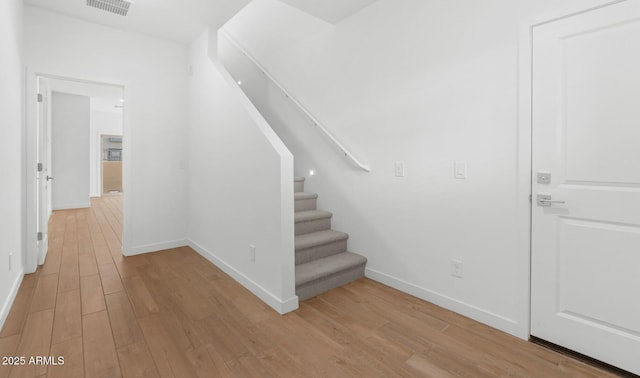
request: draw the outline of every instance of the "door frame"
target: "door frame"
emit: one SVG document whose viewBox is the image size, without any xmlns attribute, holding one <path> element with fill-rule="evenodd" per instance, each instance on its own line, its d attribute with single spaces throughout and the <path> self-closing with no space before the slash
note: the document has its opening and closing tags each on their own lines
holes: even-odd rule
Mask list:
<svg viewBox="0 0 640 378">
<path fill-rule="evenodd" d="M 36 105 L 38 114 L 36 120 L 38 123 L 37 138 L 40 142 L 40 149 L 36 152 L 39 156 L 44 152 L 46 156 L 41 156 L 39 162 L 44 164 L 45 171 L 39 173 L 39 177 L 35 179 L 38 191 L 38 200 L 46 199 L 46 204 L 41 203 L 36 205 L 37 219 L 36 218 L 37 226 L 40 222 L 42 216 L 46 214 L 46 219 L 45 224 L 40 224 L 36 231 L 43 231 L 43 240 L 37 242 L 38 250 L 38 255 L 37 260 L 39 265 L 43 264 L 48 251 L 48 232 L 48 224 L 52 211 L 52 183 L 46 182 L 48 177 L 52 175 L 51 164 L 51 129 L 52 115 L 51 111 L 52 97 L 52 92 L 47 85 L 45 94 L 39 87 L 38 91 L 42 96 L 42 102 Z M 48 185 L 47 195 L 45 197 L 42 191 L 44 185 Z M 37 80 L 38 87 L 40 86 L 40 76 Z M 47 148 L 42 148 L 44 144 Z"/>
<path fill-rule="evenodd" d="M 535 27 L 630 0 L 588 0 L 578 6 L 567 7 L 524 22 L 520 24 L 518 60 L 518 134 L 517 139 L 518 151 L 517 168 L 518 172 L 517 193 L 518 202 L 517 209 L 517 214 L 520 243 L 527 256 L 522 265 L 526 267 L 526 272 L 522 272 L 526 278 L 526 290 L 522 294 L 526 301 L 522 308 L 521 318 L 526 320 L 520 328 L 517 336 L 528 340 L 531 336 L 531 265 L 532 251 L 531 247 L 532 239 L 532 179 L 533 175 L 532 166 L 533 151 L 532 138 L 532 124 L 533 56 L 533 32 Z"/>
<path fill-rule="evenodd" d="M 25 70 L 24 111 L 24 135 L 25 151 L 23 159 L 24 163 L 24 207 L 23 211 L 24 219 L 24 226 L 23 230 L 24 246 L 23 265 L 25 274 L 34 273 L 39 264 L 45 261 L 39 261 L 40 244 L 37 240 L 37 228 L 36 197 L 38 181 L 36 179 L 37 173 L 37 137 L 41 126 L 38 122 L 38 105 L 37 101 L 38 81 L 40 77 L 83 83 L 121 87 L 123 92 L 123 97 L 126 104 L 130 104 L 130 95 L 126 83 L 78 77 L 70 75 L 50 73 L 27 66 Z M 124 106 L 123 111 L 123 192 L 131 192 L 130 188 L 131 156 L 131 131 L 129 125 L 129 106 Z M 122 237 L 123 251 L 127 248 L 131 233 L 130 206 L 127 196 L 123 194 L 123 233 Z"/>
</svg>

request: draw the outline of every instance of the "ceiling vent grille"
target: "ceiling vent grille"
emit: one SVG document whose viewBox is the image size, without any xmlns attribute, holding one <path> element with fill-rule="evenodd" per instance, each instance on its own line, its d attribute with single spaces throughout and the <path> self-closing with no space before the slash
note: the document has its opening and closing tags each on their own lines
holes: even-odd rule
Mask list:
<svg viewBox="0 0 640 378">
<path fill-rule="evenodd" d="M 123 16 L 126 16 L 129 10 L 130 4 L 131 6 L 131 1 L 123 0 L 87 0 L 86 2 L 87 6 L 94 7 L 108 12 Z"/>
</svg>

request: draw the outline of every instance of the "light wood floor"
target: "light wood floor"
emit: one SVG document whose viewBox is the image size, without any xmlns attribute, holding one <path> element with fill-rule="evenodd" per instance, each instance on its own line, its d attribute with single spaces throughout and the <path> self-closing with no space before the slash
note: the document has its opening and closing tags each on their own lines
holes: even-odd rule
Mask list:
<svg viewBox="0 0 640 378">
<path fill-rule="evenodd" d="M 64 356 L 65 365 L 43 366 L 0 367 L 0 377 L 188 377 L 315 377 L 467 376 L 602 377 L 609 374 L 533 344 L 515 338 L 464 317 L 399 292 L 365 278 L 302 303 L 298 311 L 281 317 L 238 284 L 189 248 L 181 248 L 133 257 L 121 256 L 121 197 L 106 197 L 92 202 L 92 209 L 58 211 L 52 216 L 50 248 L 46 263 L 35 273 L 25 277 L 10 314 L 0 335 L 0 356 Z"/>
</svg>

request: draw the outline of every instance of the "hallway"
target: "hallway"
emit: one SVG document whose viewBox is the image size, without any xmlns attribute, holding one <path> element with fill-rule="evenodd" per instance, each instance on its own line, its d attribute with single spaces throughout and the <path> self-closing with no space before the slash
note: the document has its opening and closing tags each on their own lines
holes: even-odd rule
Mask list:
<svg viewBox="0 0 640 378">
<path fill-rule="evenodd" d="M 55 211 L 51 221 L 51 244 L 46 263 L 33 274 L 25 276 L 12 310 L 0 335 L 0 356 L 25 356 L 28 364 L 17 367 L 0 366 L 0 377 L 139 377 L 143 376 L 192 377 L 246 376 L 257 377 L 322 376 L 438 376 L 571 376 L 602 377 L 608 374 L 564 356 L 518 339 L 451 312 L 366 279 L 362 279 L 302 303 L 298 311 L 281 316 L 188 247 L 124 258 L 120 251 L 122 196 L 93 199 L 91 209 Z M 30 356 L 64 356 L 64 364 L 56 366 L 28 365 Z"/>
</svg>

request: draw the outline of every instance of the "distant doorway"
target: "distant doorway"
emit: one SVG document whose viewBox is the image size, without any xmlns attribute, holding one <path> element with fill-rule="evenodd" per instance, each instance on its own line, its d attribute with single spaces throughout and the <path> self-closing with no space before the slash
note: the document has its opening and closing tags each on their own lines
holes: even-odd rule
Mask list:
<svg viewBox="0 0 640 378">
<path fill-rule="evenodd" d="M 122 135 L 101 135 L 100 141 L 101 143 L 100 151 L 101 167 L 101 191 L 102 195 L 122 195 L 123 191 L 122 176 Z"/>
</svg>

